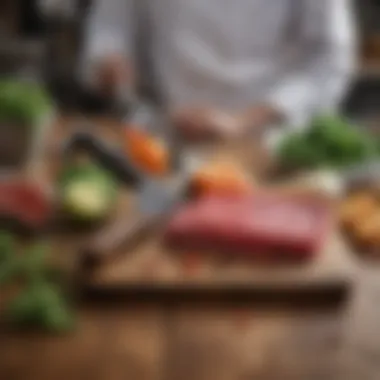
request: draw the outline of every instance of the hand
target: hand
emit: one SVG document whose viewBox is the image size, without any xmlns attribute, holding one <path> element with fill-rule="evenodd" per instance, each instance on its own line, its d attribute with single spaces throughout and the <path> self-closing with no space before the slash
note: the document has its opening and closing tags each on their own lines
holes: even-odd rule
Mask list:
<svg viewBox="0 0 380 380">
<path fill-rule="evenodd" d="M 240 133 L 242 128 L 241 119 L 225 112 L 218 110 L 206 108 L 193 108 L 182 110 L 173 114 L 173 121 L 175 125 L 186 138 L 200 140 L 210 139 L 229 139 L 237 137 Z"/>
<path fill-rule="evenodd" d="M 264 127 L 281 122 L 283 118 L 280 112 L 279 112 L 272 107 L 264 104 L 255 106 L 243 112 L 240 116 L 240 123 L 243 125 L 242 129 L 248 133 L 257 131 L 261 132 Z"/>
<path fill-rule="evenodd" d="M 97 87 L 100 93 L 107 96 L 112 96 L 117 95 L 119 90 L 121 86 L 127 86 L 133 84 L 132 71 L 128 63 L 119 56 L 110 56 L 99 62 L 96 68 L 96 81 Z"/>
</svg>

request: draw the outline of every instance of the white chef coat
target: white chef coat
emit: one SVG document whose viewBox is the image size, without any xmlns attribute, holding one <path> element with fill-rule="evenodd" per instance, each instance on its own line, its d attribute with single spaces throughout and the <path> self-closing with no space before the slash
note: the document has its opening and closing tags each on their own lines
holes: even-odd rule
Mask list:
<svg viewBox="0 0 380 380">
<path fill-rule="evenodd" d="M 150 43 L 145 46 L 149 50 L 151 62 L 161 92 L 171 108 L 199 106 L 209 106 L 236 112 L 258 104 L 266 103 L 273 106 L 285 115 L 290 126 L 301 126 L 314 113 L 333 108 L 338 104 L 346 91 L 354 68 L 355 49 L 353 23 L 349 0 L 96 0 L 88 22 L 84 59 L 82 68 L 88 77 L 95 62 L 109 54 L 121 54 L 133 62 L 135 53 L 135 23 L 149 23 L 148 36 Z M 136 12 L 135 3 L 139 3 L 140 12 Z M 143 22 L 141 8 L 145 17 Z"/>
</svg>

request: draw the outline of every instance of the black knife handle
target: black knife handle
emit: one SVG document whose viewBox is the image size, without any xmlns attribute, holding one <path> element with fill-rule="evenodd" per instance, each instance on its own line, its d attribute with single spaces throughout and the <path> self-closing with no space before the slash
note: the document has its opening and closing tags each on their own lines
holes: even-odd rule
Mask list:
<svg viewBox="0 0 380 380">
<path fill-rule="evenodd" d="M 122 182 L 130 186 L 138 187 L 143 183 L 144 177 L 142 173 L 131 163 L 126 155 L 116 149 L 109 146 L 108 145 L 89 133 L 83 132 L 79 132 L 74 134 L 66 144 L 64 148 L 64 154 L 66 158 L 73 153 L 82 152 L 86 153 L 91 157 L 95 159 L 98 163 L 111 172 Z"/>
</svg>

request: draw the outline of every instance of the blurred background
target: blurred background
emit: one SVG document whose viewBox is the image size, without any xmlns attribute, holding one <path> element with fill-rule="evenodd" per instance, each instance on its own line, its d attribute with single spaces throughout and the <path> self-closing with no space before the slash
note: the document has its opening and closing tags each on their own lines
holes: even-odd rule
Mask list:
<svg viewBox="0 0 380 380">
<path fill-rule="evenodd" d="M 68 107 L 86 106 L 86 95 L 77 90 L 77 83 L 76 70 L 81 49 L 82 37 L 87 15 L 91 10 L 93 0 L 2 0 L 0 6 L 0 34 L 3 41 L 0 44 L 0 71 L 5 72 L 27 72 L 40 77 L 47 81 L 62 104 Z M 355 0 L 355 7 L 360 39 L 360 58 L 361 64 L 355 85 L 346 102 L 345 108 L 347 112 L 361 118 L 375 118 L 380 105 L 380 2 L 376 0 Z"/>
<path fill-rule="evenodd" d="M 157 306 L 122 305 L 123 309 L 100 307 L 102 313 L 92 305 L 82 312 L 79 332 L 61 340 L 40 339 L 29 335 L 25 337 L 9 335 L 0 335 L 0 380 L 25 379 L 26 372 L 29 379 L 82 379 L 90 372 L 95 379 L 106 378 L 110 380 L 163 378 L 155 374 L 161 371 L 162 361 L 175 373 L 170 379 L 235 379 L 228 370 L 243 367 L 266 367 L 265 377 L 256 377 L 255 372 L 248 372 L 238 379 L 262 379 L 339 380 L 333 375 L 326 375 L 333 361 L 341 364 L 334 353 L 338 348 L 340 320 L 336 318 L 335 310 L 319 314 L 314 311 L 285 312 L 252 310 L 248 307 L 213 307 L 206 312 L 178 306 L 174 303 L 164 304 L 168 316 Z M 0 73 L 34 77 L 46 83 L 59 103 L 60 109 L 70 111 L 80 111 L 91 108 L 92 97 L 81 89 L 78 70 L 86 21 L 95 0 L 0 0 Z M 344 112 L 363 123 L 378 124 L 380 120 L 380 0 L 355 0 L 355 10 L 359 34 L 359 66 L 354 84 L 344 103 Z M 378 356 L 380 352 L 377 333 L 379 314 L 372 313 L 372 324 L 362 322 L 371 314 L 366 312 L 370 305 L 374 308 L 380 293 L 374 291 L 356 308 L 355 325 L 348 328 L 353 334 L 352 357 L 344 357 L 343 362 L 356 364 L 358 350 L 363 353 L 363 361 L 357 365 L 358 370 L 367 369 L 376 377 L 366 377 L 360 372 L 341 379 L 379 379 Z M 317 375 L 296 377 L 285 373 L 288 368 L 298 370 L 309 365 L 316 368 Z M 9 376 L 2 377 L 1 367 L 8 369 Z M 104 362 L 104 372 L 98 373 L 98 369 Z M 39 366 L 37 355 L 44 358 Z M 284 376 L 274 377 L 275 370 Z M 228 321 L 234 319 L 234 327 L 230 326 Z M 367 348 L 373 342 L 373 351 Z M 199 377 L 196 373 L 203 373 L 205 377 Z M 170 354 L 161 354 L 168 349 Z M 277 340 L 284 343 L 273 344 Z M 168 342 L 163 338 L 166 333 Z"/>
</svg>

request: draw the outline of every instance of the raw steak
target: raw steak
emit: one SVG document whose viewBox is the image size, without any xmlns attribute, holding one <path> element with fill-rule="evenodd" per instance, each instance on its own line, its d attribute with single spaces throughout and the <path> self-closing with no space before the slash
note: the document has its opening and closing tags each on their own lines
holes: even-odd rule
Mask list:
<svg viewBox="0 0 380 380">
<path fill-rule="evenodd" d="M 207 249 L 228 251 L 236 254 L 241 253 L 256 255 L 263 255 L 299 258 L 307 258 L 318 252 L 330 222 L 330 209 L 327 203 L 314 199 L 263 193 L 245 197 L 234 198 L 210 197 L 187 205 L 176 214 L 170 222 L 165 237 L 166 241 L 170 244 L 177 247 Z"/>
</svg>

